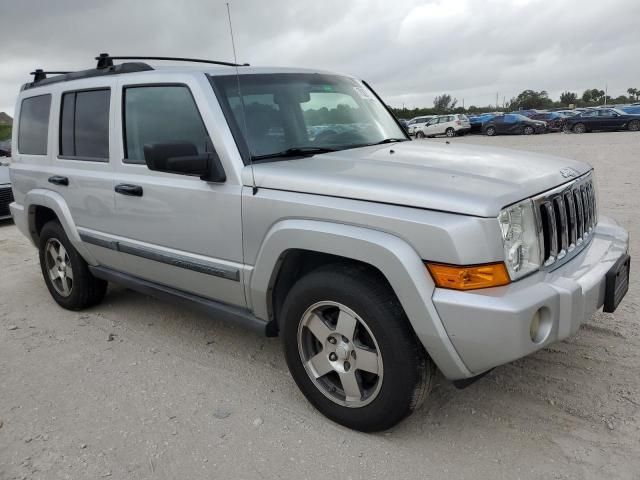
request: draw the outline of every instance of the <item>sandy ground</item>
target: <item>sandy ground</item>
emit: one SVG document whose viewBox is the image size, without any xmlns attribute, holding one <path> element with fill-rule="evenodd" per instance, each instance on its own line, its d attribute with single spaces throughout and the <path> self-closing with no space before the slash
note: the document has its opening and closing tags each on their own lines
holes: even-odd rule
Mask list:
<svg viewBox="0 0 640 480">
<path fill-rule="evenodd" d="M 76 314 L 57 307 L 47 292 L 38 268 L 37 253 L 9 222 L 0 227 L 0 479 L 195 479 L 349 478 L 590 479 L 640 479 L 640 268 L 633 269 L 631 290 L 615 315 L 596 313 L 574 337 L 499 369 L 461 392 L 440 378 L 426 406 L 391 431 L 373 435 L 355 433 L 328 421 L 309 406 L 288 374 L 278 339 L 267 339 L 193 312 L 162 303 L 118 287 L 111 288 L 102 306 Z M 588 160 L 597 169 L 601 212 L 615 216 L 631 232 L 632 252 L 640 252 L 639 133 L 609 133 L 601 134 L 455 138 L 453 142 L 501 145 Z"/>
</svg>

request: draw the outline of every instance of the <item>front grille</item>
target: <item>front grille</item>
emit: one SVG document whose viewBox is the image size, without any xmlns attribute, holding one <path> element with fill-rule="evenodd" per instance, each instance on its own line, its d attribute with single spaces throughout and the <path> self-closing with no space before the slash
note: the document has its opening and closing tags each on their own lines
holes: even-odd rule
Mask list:
<svg viewBox="0 0 640 480">
<path fill-rule="evenodd" d="M 9 204 L 13 202 L 14 198 L 10 187 L 6 187 L 4 188 L 0 188 L 0 218 L 2 218 L 10 215 Z"/>
<path fill-rule="evenodd" d="M 585 247 L 590 240 L 597 221 L 597 208 L 595 191 L 591 172 L 584 176 L 544 194 L 534 199 L 541 245 L 543 252 L 543 267 L 557 267 L 570 259 Z"/>
</svg>

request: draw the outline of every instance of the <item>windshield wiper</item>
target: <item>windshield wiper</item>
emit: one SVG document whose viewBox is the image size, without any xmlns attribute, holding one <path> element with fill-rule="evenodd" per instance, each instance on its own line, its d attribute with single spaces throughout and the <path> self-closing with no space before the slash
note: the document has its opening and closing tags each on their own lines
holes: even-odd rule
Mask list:
<svg viewBox="0 0 640 480">
<path fill-rule="evenodd" d="M 258 160 L 274 158 L 285 157 L 314 156 L 313 155 L 324 153 L 333 152 L 337 150 L 336 149 L 324 147 L 292 147 L 280 152 L 269 154 L 262 155 L 252 156 L 252 160 Z"/>
<path fill-rule="evenodd" d="M 407 141 L 407 139 L 405 138 L 387 138 L 380 141 L 368 145 L 376 145 L 392 143 Z"/>
</svg>

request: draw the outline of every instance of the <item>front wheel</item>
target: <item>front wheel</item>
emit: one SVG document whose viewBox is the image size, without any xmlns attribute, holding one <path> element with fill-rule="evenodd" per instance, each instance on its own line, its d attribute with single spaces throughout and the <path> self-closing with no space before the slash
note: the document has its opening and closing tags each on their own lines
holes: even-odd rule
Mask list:
<svg viewBox="0 0 640 480">
<path fill-rule="evenodd" d="M 447 128 L 447 130 L 445 132 L 446 136 L 450 138 L 455 136 L 456 134 L 455 130 L 452 128 Z"/>
<path fill-rule="evenodd" d="M 529 126 L 525 126 L 523 130 L 523 133 L 526 135 L 531 135 L 535 133 L 535 131 L 533 127 Z"/>
<path fill-rule="evenodd" d="M 640 129 L 640 121 L 636 120 L 634 120 L 629 123 L 628 128 L 631 131 L 639 131 Z"/>
<path fill-rule="evenodd" d="M 582 123 L 577 123 L 573 128 L 573 132 L 577 134 L 581 134 L 586 132 L 586 128 L 584 124 Z"/>
<path fill-rule="evenodd" d="M 494 136 L 496 135 L 496 131 L 495 127 L 491 126 L 490 126 L 486 128 L 485 132 L 487 136 Z"/>
<path fill-rule="evenodd" d="M 417 131 L 415 135 L 417 139 L 421 139 L 425 138 L 425 134 L 421 131 Z"/>
<path fill-rule="evenodd" d="M 86 262 L 72 245 L 62 227 L 57 221 L 50 221 L 41 229 L 39 245 L 39 254 L 42 273 L 49 292 L 57 303 L 64 308 L 71 310 L 80 310 L 94 305 L 100 302 L 106 293 L 107 282 L 93 276 L 89 270 Z"/>
<path fill-rule="evenodd" d="M 366 432 L 384 430 L 393 426 L 419 407 L 429 391 L 434 371 L 433 365 L 411 328 L 399 302 L 385 280 L 360 267 L 335 264 L 314 270 L 296 283 L 287 296 L 282 312 L 282 336 L 287 364 L 295 381 L 306 398 L 325 416 L 347 427 Z"/>
</svg>

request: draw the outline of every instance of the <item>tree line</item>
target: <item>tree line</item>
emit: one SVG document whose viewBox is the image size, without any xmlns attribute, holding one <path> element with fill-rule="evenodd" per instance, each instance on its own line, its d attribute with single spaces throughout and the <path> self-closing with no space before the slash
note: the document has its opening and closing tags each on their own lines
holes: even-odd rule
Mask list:
<svg viewBox="0 0 640 480">
<path fill-rule="evenodd" d="M 410 109 L 389 107 L 400 118 L 412 118 L 417 116 L 450 113 L 481 113 L 499 110 L 511 111 L 515 110 L 538 109 L 567 108 L 571 105 L 577 107 L 596 106 L 604 104 L 606 99 L 606 104 L 623 104 L 637 102 L 640 98 L 640 88 L 627 88 L 627 95 L 621 95 L 614 97 L 607 95 L 604 90 L 596 89 L 586 89 L 580 97 L 576 92 L 566 91 L 562 93 L 557 101 L 550 98 L 547 91 L 543 90 L 539 91 L 528 89 L 523 91 L 517 96 L 512 98 L 503 105 L 490 105 L 481 107 L 472 105 L 465 108 L 458 104 L 458 100 L 446 93 L 435 97 L 433 103 L 433 107 L 418 108 Z"/>
</svg>

